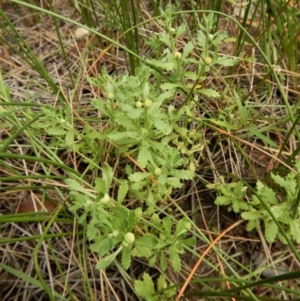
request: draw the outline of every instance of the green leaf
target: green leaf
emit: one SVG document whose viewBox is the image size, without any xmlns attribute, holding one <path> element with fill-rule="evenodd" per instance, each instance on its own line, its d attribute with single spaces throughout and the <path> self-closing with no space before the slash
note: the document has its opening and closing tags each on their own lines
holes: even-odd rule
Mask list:
<svg viewBox="0 0 300 301">
<path fill-rule="evenodd" d="M 232 205 L 232 208 L 235 213 L 239 213 L 240 210 L 247 210 L 245 211 L 249 210 L 249 205 L 245 202 L 238 199 L 233 198 L 231 201 Z"/>
<path fill-rule="evenodd" d="M 183 49 L 182 58 L 186 58 L 191 52 L 194 48 L 194 46 L 192 42 L 190 41 L 187 43 L 186 43 Z"/>
<path fill-rule="evenodd" d="M 172 229 L 173 223 L 171 219 L 167 217 L 165 217 L 162 222 L 162 224 L 166 232 L 170 234 Z"/>
<path fill-rule="evenodd" d="M 271 176 L 275 183 L 282 187 L 283 188 L 288 192 L 293 195 L 296 195 L 297 182 L 296 181 L 294 178 L 290 179 L 289 181 L 285 179 L 278 175 L 271 173 Z"/>
<path fill-rule="evenodd" d="M 149 177 L 150 175 L 150 173 L 139 172 L 135 172 L 135 173 L 131 175 L 128 177 L 131 182 L 139 182 Z"/>
<path fill-rule="evenodd" d="M 257 221 L 255 220 L 251 220 L 247 223 L 246 230 L 250 232 L 251 231 L 256 228 L 257 224 Z"/>
<path fill-rule="evenodd" d="M 128 188 L 128 184 L 126 180 L 122 180 L 121 183 L 120 187 L 119 185 L 117 200 L 118 204 L 120 205 L 126 196 L 128 192 L 129 186 Z"/>
<path fill-rule="evenodd" d="M 137 250 L 137 256 L 140 257 L 144 257 L 148 258 L 152 255 L 153 251 L 153 249 L 157 243 L 158 241 L 158 240 L 155 235 L 148 233 L 147 232 L 144 236 L 139 238 L 135 240 L 135 243 L 134 243 Z"/>
<path fill-rule="evenodd" d="M 105 257 L 101 258 L 99 262 L 96 265 L 96 269 L 100 269 L 98 270 L 104 269 L 109 266 L 120 252 L 122 249 L 122 247 L 120 247 L 117 251 Z"/>
<path fill-rule="evenodd" d="M 187 227 L 187 223 L 189 223 L 187 219 L 188 218 L 181 218 L 176 225 L 175 235 L 176 237 L 182 234 L 187 232 L 189 229 Z"/>
<path fill-rule="evenodd" d="M 255 220 L 259 219 L 263 217 L 262 214 L 256 211 L 255 212 L 251 211 L 253 212 L 243 212 L 241 215 L 241 217 L 245 220 Z"/>
<path fill-rule="evenodd" d="M 113 171 L 111 167 L 106 163 L 104 163 L 102 171 L 102 178 L 105 185 L 105 189 L 104 193 L 108 194 L 111 187 L 111 185 L 113 178 Z"/>
<path fill-rule="evenodd" d="M 167 71 L 171 71 L 174 70 L 175 66 L 175 62 L 164 62 L 160 60 L 155 60 L 153 59 L 149 61 L 150 64 L 163 69 Z"/>
<path fill-rule="evenodd" d="M 121 259 L 122 265 L 126 271 L 129 267 L 131 262 L 131 248 L 127 247 L 125 248 L 123 248 L 122 253 L 122 257 Z"/>
<path fill-rule="evenodd" d="M 237 60 L 236 59 L 232 59 L 226 56 L 222 57 L 221 56 L 217 58 L 214 62 L 217 64 L 224 66 L 234 66 L 237 62 Z"/>
<path fill-rule="evenodd" d="M 161 120 L 156 120 L 154 125 L 156 129 L 157 129 L 163 133 L 165 135 L 169 135 L 171 133 L 172 129 L 172 127 L 168 124 Z"/>
<path fill-rule="evenodd" d="M 166 275 L 164 274 L 160 274 L 160 275 L 157 280 L 157 290 L 159 291 L 163 290 L 166 282 Z"/>
<path fill-rule="evenodd" d="M 273 220 L 271 221 L 265 221 L 265 236 L 268 243 L 272 243 L 274 242 L 277 235 L 278 229 L 278 228 L 275 222 Z"/>
<path fill-rule="evenodd" d="M 65 130 L 60 127 L 55 127 L 57 128 L 51 128 L 47 129 L 47 133 L 50 135 L 58 136 L 65 135 L 69 132 Z"/>
<path fill-rule="evenodd" d="M 192 80 L 196 81 L 198 77 L 196 73 L 191 71 L 185 71 L 184 74 L 185 77 Z"/>
<path fill-rule="evenodd" d="M 108 138 L 117 143 L 121 145 L 127 145 L 131 143 L 135 143 L 139 142 L 142 138 L 139 136 L 137 132 L 131 131 L 126 131 L 122 132 L 117 132 L 107 135 Z"/>
<path fill-rule="evenodd" d="M 98 222 L 98 220 L 94 218 L 92 218 L 89 222 L 89 224 L 87 226 L 87 237 L 90 241 L 94 239 L 96 237 L 99 230 L 100 229 L 97 229 L 96 225 Z"/>
<path fill-rule="evenodd" d="M 151 160 L 151 156 L 149 150 L 149 146 L 147 142 L 142 142 L 140 148 L 139 147 L 139 152 L 137 160 L 138 163 L 141 168 L 145 168 L 150 160 Z"/>
<path fill-rule="evenodd" d="M 112 240 L 104 236 L 98 236 L 95 243 L 91 244 L 90 249 L 91 251 L 96 253 L 102 256 L 106 255 L 114 246 Z"/>
<path fill-rule="evenodd" d="M 183 170 L 184 169 L 180 170 L 176 170 L 172 171 L 172 175 L 176 176 L 177 178 L 186 180 L 190 180 L 194 178 L 194 173 L 188 170 Z"/>
<path fill-rule="evenodd" d="M 111 118 L 113 117 L 107 109 L 107 103 L 100 99 L 92 99 L 91 102 L 93 106 L 101 112 L 101 114 L 107 116 Z"/>
<path fill-rule="evenodd" d="M 170 177 L 166 179 L 166 183 L 170 185 L 175 188 L 181 188 L 183 184 L 179 181 L 181 180 L 175 177 Z"/>
<path fill-rule="evenodd" d="M 151 296 L 155 294 L 154 284 L 151 277 L 146 273 L 144 273 L 143 277 L 143 281 L 140 280 L 134 281 L 134 287 L 136 292 L 139 297 L 143 298 L 147 301 L 152 301 L 156 300 Z"/>
<path fill-rule="evenodd" d="M 170 246 L 169 250 L 170 254 L 170 258 L 172 265 L 173 268 L 175 272 L 180 272 L 181 267 L 181 263 L 180 258 L 178 254 L 177 248 L 174 246 Z"/>
<path fill-rule="evenodd" d="M 129 219 L 130 213 L 132 214 L 134 215 L 133 211 L 132 213 L 130 211 L 130 210 L 125 207 L 121 205 L 111 208 L 113 214 L 114 228 L 119 231 L 122 232 L 126 232 L 131 230 L 134 225 L 134 221 L 132 226 L 132 224 L 129 224 Z"/>
<path fill-rule="evenodd" d="M 276 219 L 278 219 L 284 214 L 286 209 L 287 209 L 286 202 L 283 203 L 278 206 L 271 206 L 270 209 Z"/>
<path fill-rule="evenodd" d="M 83 193 L 85 195 L 89 196 L 93 198 L 95 198 L 95 196 L 91 193 L 89 192 L 75 180 L 71 179 L 66 179 L 65 182 L 67 185 L 71 190 Z"/>
<path fill-rule="evenodd" d="M 271 205 L 277 205 L 278 203 L 278 201 L 275 192 L 270 188 L 265 186 L 259 181 L 257 181 L 257 185 L 256 185 L 258 193 L 259 196 L 267 203 Z"/>
<path fill-rule="evenodd" d="M 162 271 L 166 271 L 168 264 L 167 266 L 167 262 L 164 252 L 161 252 L 160 255 L 160 266 L 162 270 Z"/>
<path fill-rule="evenodd" d="M 185 239 L 181 241 L 181 244 L 187 246 L 195 246 L 196 242 L 197 241 L 193 238 L 187 238 L 189 239 Z"/>
<path fill-rule="evenodd" d="M 155 265 L 157 258 L 157 253 L 156 253 L 149 259 L 148 263 L 149 267 L 153 267 Z"/>
<path fill-rule="evenodd" d="M 164 90 L 170 90 L 178 88 L 181 88 L 182 86 L 181 84 L 171 83 L 165 83 L 161 84 L 160 88 Z"/>
<path fill-rule="evenodd" d="M 223 205 L 227 205 L 231 204 L 231 200 L 228 197 L 224 196 L 218 196 L 215 200 L 215 204 L 218 205 L 222 206 Z"/>
<path fill-rule="evenodd" d="M 205 95 L 205 96 L 217 98 L 220 97 L 220 94 L 216 91 L 212 89 L 201 89 L 196 91 L 198 92 Z"/>
<path fill-rule="evenodd" d="M 298 219 L 299 220 L 295 220 L 291 218 L 289 220 L 290 232 L 293 239 L 299 244 L 300 242 L 300 220 Z"/>
<path fill-rule="evenodd" d="M 204 44 L 205 46 L 206 44 L 206 37 L 203 32 L 204 31 L 198 30 L 197 33 L 197 40 L 198 46 L 199 44 L 202 48 Z"/>
</svg>

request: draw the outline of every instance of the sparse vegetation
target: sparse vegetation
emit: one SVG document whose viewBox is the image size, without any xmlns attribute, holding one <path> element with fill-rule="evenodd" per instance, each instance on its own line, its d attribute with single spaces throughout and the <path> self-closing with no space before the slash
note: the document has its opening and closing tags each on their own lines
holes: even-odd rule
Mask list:
<svg viewBox="0 0 300 301">
<path fill-rule="evenodd" d="M 112 0 L 32 1 L 7 0 L 0 3 L 1 52 L 0 65 L 0 225 L 0 296 L 4 300 L 158 300 L 259 300 L 283 300 L 299 298 L 299 202 L 300 198 L 299 119 L 299 65 L 298 61 L 299 25 L 299 4 L 282 0 L 274 2 L 259 0 L 242 3 L 233 1 L 170 1 L 116 1 Z"/>
</svg>

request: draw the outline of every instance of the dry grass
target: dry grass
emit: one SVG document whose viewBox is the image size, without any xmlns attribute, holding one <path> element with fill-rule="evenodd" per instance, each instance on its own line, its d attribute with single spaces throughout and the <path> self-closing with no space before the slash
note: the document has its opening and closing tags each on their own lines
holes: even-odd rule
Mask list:
<svg viewBox="0 0 300 301">
<path fill-rule="evenodd" d="M 38 270 L 48 288 L 59 293 L 69 300 L 139 300 L 134 293 L 129 278 L 138 279 L 143 272 L 147 271 L 156 278 L 160 271 L 148 267 L 142 260 L 134 261 L 126 277 L 117 266 L 101 271 L 94 270 L 98 259 L 90 251 L 81 228 L 66 209 L 68 198 L 66 187 L 60 179 L 43 179 L 38 177 L 44 175 L 44 166 L 15 159 L 6 159 L 7 168 L 3 165 L 0 170 L 1 177 L 7 177 L 12 175 L 9 165 L 14 167 L 21 175 L 36 175 L 34 179 L 26 179 L 22 182 L 4 181 L 0 182 L 0 214 L 12 216 L 18 211 L 31 222 L 8 222 L 1 225 L 0 241 L 11 239 L 10 243 L 0 244 L 0 262 L 36 279 Z M 98 40 L 90 36 L 79 39 L 75 38 L 76 27 L 63 21 L 59 22 L 59 28 L 70 64 L 69 69 L 75 81 L 79 83 L 75 92 L 62 54 L 51 16 L 37 14 L 22 8 L 21 13 L 11 5 L 5 3 L 2 8 L 46 70 L 65 98 L 70 100 L 68 105 L 73 112 L 83 114 L 75 121 L 78 127 L 83 126 L 82 118 L 93 118 L 95 114 L 90 106 L 90 99 L 101 93 L 87 83 L 85 75 L 96 75 L 102 66 L 106 66 L 110 73 L 121 74 L 127 69 L 122 51 L 116 48 L 108 52 L 94 65 L 103 46 Z M 221 176 L 220 170 L 245 178 L 250 183 L 263 176 L 278 164 L 277 157 L 278 149 L 269 147 L 260 140 L 248 136 L 247 131 L 229 134 L 213 131 L 211 127 L 203 127 L 203 139 L 208 142 L 199 161 L 200 170 L 196 179 L 174 193 L 173 198 L 177 203 L 195 222 L 212 241 L 220 231 L 225 229 L 239 218 L 222 209 L 218 209 L 213 203 L 215 196 L 204 186 Z M 12 102 L 24 102 L 29 101 L 41 105 L 57 106 L 60 101 L 58 95 L 53 94 L 48 84 L 40 74 L 5 45 L 0 45 L 0 65 L 5 83 L 10 89 Z M 299 264 L 285 246 L 279 244 L 267 245 L 261 233 L 249 233 L 244 230 L 244 226 L 240 226 L 220 241 L 218 247 L 237 261 L 231 265 L 241 275 L 245 274 L 243 267 L 250 267 L 256 264 L 253 260 L 254 254 L 258 254 L 286 271 L 299 270 Z M 251 64 L 241 62 L 231 80 L 232 85 L 238 84 L 246 89 L 244 95 L 252 93 L 248 105 L 257 108 L 257 99 L 262 107 L 258 111 L 261 116 L 274 116 L 274 120 L 287 115 L 275 83 L 268 85 L 273 89 L 264 95 L 260 86 L 265 73 L 265 66 L 259 63 Z M 0 269 L 0 300 L 48 300 L 44 289 L 31 285 L 23 279 Z M 62 149 L 57 152 L 63 162 L 81 172 L 85 171 L 86 163 L 76 155 Z M 204 116 L 204 112 L 224 111 L 230 105 L 224 98 L 220 102 L 204 99 L 199 110 L 199 116 Z M 35 155 L 30 146 L 30 141 L 23 137 L 18 137 L 9 149 L 13 154 Z M 176 283 L 185 279 L 196 261 L 191 255 L 183 260 L 183 272 L 179 276 L 170 270 L 168 275 L 170 282 Z M 215 76 L 206 79 L 205 85 L 225 89 L 227 85 L 221 75 L 226 76 L 224 70 L 215 70 Z M 259 286 L 254 293 L 261 296 L 277 298 L 283 300 L 286 296 L 277 290 Z M 55 1 L 55 12 L 71 18 L 77 18 L 65 1 Z M 292 135 L 287 146 L 281 154 L 280 160 L 286 161 L 300 142 Z M 287 124 L 285 129 L 277 132 L 270 132 L 268 137 L 278 145 L 281 145 L 289 128 Z M 219 275 L 207 264 L 202 264 L 197 271 L 197 277 L 210 277 Z M 222 270 L 213 250 L 206 259 L 219 270 Z M 285 92 L 290 95 L 289 99 L 292 104 L 299 95 L 296 90 L 287 86 Z M 236 28 L 222 19 L 220 25 L 234 36 Z M 234 54 L 234 45 L 230 42 L 221 48 L 222 53 Z M 51 174 L 62 178 L 65 172 L 58 167 L 52 167 Z M 42 207 L 50 212 L 46 219 L 36 212 Z M 257 129 L 268 126 L 267 118 L 256 123 Z M 1 128 L 0 135 L 3 140 L 9 136 L 9 129 Z M 149 33 L 149 28 L 156 28 L 158 24 L 152 23 L 148 29 L 141 30 L 141 34 L 146 37 Z M 196 252 L 201 253 L 208 246 L 199 242 Z M 122 162 L 118 161 L 114 163 L 114 170 L 119 170 Z M 135 199 L 128 202 L 133 208 L 139 205 Z M 246 47 L 244 52 L 249 54 L 255 50 Z M 47 238 L 43 240 L 39 239 L 45 232 L 47 228 Z M 44 144 L 48 143 L 48 137 L 40 137 Z M 190 290 L 201 289 L 196 285 L 191 285 Z M 87 173 L 86 178 L 94 178 L 93 173 Z M 295 288 L 300 284 L 294 282 L 289 285 Z M 180 217 L 182 213 L 174 211 L 173 215 Z M 244 152 L 237 152 L 237 144 Z M 224 267 L 225 273 L 229 273 L 228 268 Z M 255 119 L 256 115 L 250 115 L 251 119 Z M 202 300 L 197 297 L 189 300 Z"/>
</svg>

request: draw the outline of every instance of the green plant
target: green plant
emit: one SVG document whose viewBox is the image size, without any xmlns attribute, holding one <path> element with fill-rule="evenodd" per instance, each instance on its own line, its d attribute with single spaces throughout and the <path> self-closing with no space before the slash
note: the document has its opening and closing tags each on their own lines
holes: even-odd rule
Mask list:
<svg viewBox="0 0 300 301">
<path fill-rule="evenodd" d="M 216 190 L 219 194 L 215 201 L 215 204 L 229 206 L 228 210 L 237 213 L 241 213 L 241 217 L 248 222 L 246 229 L 250 231 L 257 228 L 262 220 L 263 221 L 265 232 L 265 238 L 270 243 L 274 242 L 277 237 L 282 243 L 287 243 L 286 239 L 279 230 L 277 225 L 274 219 L 281 225 L 288 238 L 297 243 L 300 243 L 299 231 L 300 227 L 300 211 L 299 207 L 300 187 L 300 159 L 295 164 L 297 174 L 291 172 L 285 177 L 271 173 L 271 178 L 274 183 L 273 187 L 269 187 L 271 184 L 267 186 L 260 181 L 257 180 L 255 192 L 250 196 L 247 195 L 247 186 L 242 182 L 225 183 L 222 177 L 222 183 L 206 185 Z M 269 214 L 270 212 L 273 214 L 274 218 Z M 268 208 L 261 201 L 262 199 Z"/>
<path fill-rule="evenodd" d="M 130 266 L 131 257 L 141 257 L 147 259 L 149 266 L 158 265 L 163 272 L 167 269 L 169 259 L 173 270 L 178 273 L 181 269 L 180 255 L 186 248 L 194 245 L 195 240 L 187 235 L 191 228 L 191 223 L 187 217 L 179 218 L 175 224 L 174 219 L 168 216 L 159 217 L 160 207 L 167 204 L 174 189 L 181 188 L 185 180 L 192 180 L 197 166 L 195 155 L 203 150 L 203 139 L 200 131 L 201 123 L 194 125 L 197 114 L 197 104 L 200 96 L 219 97 L 220 93 L 210 88 L 202 88 L 200 82 L 204 80 L 211 67 L 217 65 L 229 66 L 234 64 L 234 60 L 227 57 L 218 57 L 218 46 L 227 35 L 219 32 L 212 34 L 214 19 L 213 15 L 205 16 L 205 25 L 201 25 L 195 40 L 187 43 L 181 51 L 177 49 L 178 39 L 187 32 L 185 24 L 175 29 L 171 27 L 172 19 L 172 10 L 169 6 L 167 11 L 162 13 L 160 25 L 166 29 L 148 43 L 156 54 L 156 59 L 150 59 L 136 69 L 134 75 L 125 74 L 118 78 L 108 74 L 104 67 L 97 78 L 88 78 L 91 84 L 101 89 L 103 97 L 91 100 L 91 104 L 99 111 L 101 131 L 89 130 L 100 145 L 109 142 L 112 147 L 107 151 L 100 146 L 100 160 L 117 158 L 129 160 L 121 174 L 115 174 L 107 162 L 102 166 L 102 178 L 96 177 L 92 184 L 95 194 L 86 191 L 83 184 L 74 179 L 66 180 L 73 202 L 70 210 L 78 216 L 78 221 L 87 228 L 87 236 L 91 243 L 91 250 L 101 256 L 96 268 L 102 269 L 107 267 L 121 255 L 122 266 L 126 269 Z M 125 196 L 136 199 L 143 205 L 139 208 L 131 209 L 126 205 Z M 178 92 L 185 98 L 181 104 L 177 105 L 172 101 Z M 111 186 L 119 186 L 117 195 L 111 195 Z M 136 286 L 150 285 L 144 275 L 144 282 L 136 282 Z M 196 71 L 189 70 L 192 64 Z M 163 296 L 170 293 L 169 289 Z M 155 293 L 150 289 L 149 294 Z M 81 135 L 81 142 L 85 135 Z"/>
</svg>

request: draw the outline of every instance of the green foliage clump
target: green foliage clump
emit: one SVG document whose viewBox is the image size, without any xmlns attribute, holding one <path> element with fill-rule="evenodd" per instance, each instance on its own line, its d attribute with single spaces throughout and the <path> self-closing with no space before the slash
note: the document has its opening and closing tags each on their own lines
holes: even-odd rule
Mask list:
<svg viewBox="0 0 300 301">
<path fill-rule="evenodd" d="M 285 177 L 271 173 L 271 178 L 276 186 L 272 187 L 264 185 L 261 181 L 257 181 L 256 185 L 255 192 L 251 197 L 247 196 L 247 188 L 242 181 L 227 184 L 223 183 L 217 184 L 209 184 L 208 187 L 216 190 L 219 194 L 215 201 L 215 204 L 228 206 L 228 210 L 237 213 L 241 213 L 241 217 L 248 222 L 246 227 L 248 231 L 255 229 L 262 220 L 265 231 L 265 237 L 268 243 L 273 243 L 277 237 L 283 243 L 288 243 L 280 231 L 277 224 L 279 223 L 284 231 L 287 237 L 296 243 L 300 243 L 300 211 L 299 207 L 300 189 L 300 159 L 295 163 L 297 174 L 291 172 Z"/>
</svg>

